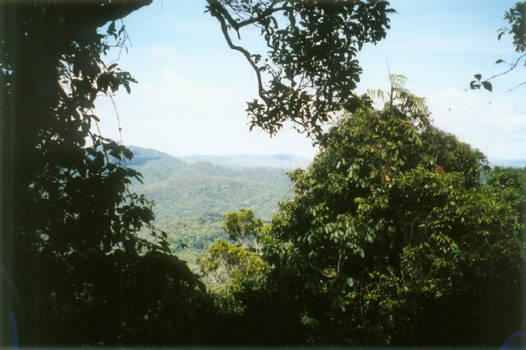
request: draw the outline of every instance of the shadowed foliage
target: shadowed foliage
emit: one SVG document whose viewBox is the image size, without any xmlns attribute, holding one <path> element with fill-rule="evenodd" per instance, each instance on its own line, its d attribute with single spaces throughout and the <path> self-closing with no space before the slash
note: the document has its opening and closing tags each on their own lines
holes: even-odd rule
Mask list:
<svg viewBox="0 0 526 350">
<path fill-rule="evenodd" d="M 122 87 L 129 91 L 134 79 L 115 64 L 107 65 L 101 58 L 111 47 L 124 45 L 126 27 L 116 25 L 115 20 L 145 5 L 151 1 L 114 2 L 110 1 L 52 2 L 2 2 L 1 58 L 2 114 L 2 271 L 2 344 L 44 345 L 48 344 L 117 344 L 158 342 L 157 334 L 167 333 L 173 341 L 173 330 L 190 319 L 171 317 L 171 326 L 157 327 L 158 318 L 183 304 L 197 306 L 188 300 L 202 296 L 200 283 L 183 263 L 169 253 L 166 234 L 151 225 L 153 218 L 150 202 L 143 196 L 129 192 L 127 187 L 134 180 L 140 180 L 139 173 L 125 166 L 123 160 L 132 158 L 131 151 L 96 132 L 98 119 L 93 110 L 98 95 L 111 95 Z M 150 235 L 141 238 L 137 232 L 146 227 Z M 98 28 L 109 22 L 104 32 Z"/>
<path fill-rule="evenodd" d="M 198 343 L 200 328 L 191 326 L 198 315 L 202 321 L 211 319 L 212 306 L 201 308 L 208 300 L 195 276 L 169 251 L 166 234 L 151 225 L 153 218 L 150 202 L 143 196 L 129 192 L 128 185 L 141 179 L 139 173 L 124 164 L 133 157 L 129 149 L 100 135 L 93 106 L 99 95 L 113 96 L 121 87 L 130 92 L 130 85 L 136 82 L 130 74 L 121 70 L 116 63 L 108 64 L 101 58 L 113 48 L 125 48 L 127 36 L 124 23 L 117 20 L 148 4 L 152 0 L 114 1 L 85 1 L 74 2 L 38 1 L 6 1 L 1 3 L 0 58 L 2 165 L 1 261 L 2 273 L 2 344 L 42 345 L 47 344 L 173 344 Z M 380 40 L 385 34 L 388 10 L 386 1 L 345 3 L 329 7 L 327 2 L 210 1 L 208 9 L 220 22 L 227 41 L 229 27 L 238 28 L 248 23 L 231 22 L 239 15 L 263 29 L 262 36 L 271 50 L 271 61 L 276 65 L 264 67 L 271 76 L 271 88 L 260 96 L 266 105 L 254 102 L 250 108 L 255 123 L 274 133 L 291 112 L 298 112 L 297 123 L 309 132 L 315 132 L 354 87 L 359 71 L 354 53 L 366 42 Z M 275 5 L 283 9 L 283 17 L 291 24 L 285 29 L 278 28 L 274 12 Z M 260 59 L 249 55 L 249 63 Z M 323 52 L 334 45 L 337 51 Z M 285 75 L 272 74 L 281 69 Z M 263 70 L 255 69 L 259 77 Z"/>
</svg>

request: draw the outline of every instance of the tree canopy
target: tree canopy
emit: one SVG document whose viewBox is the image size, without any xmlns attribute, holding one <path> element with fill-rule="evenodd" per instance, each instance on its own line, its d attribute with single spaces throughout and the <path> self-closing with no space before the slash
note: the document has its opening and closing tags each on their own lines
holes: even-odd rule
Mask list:
<svg viewBox="0 0 526 350">
<path fill-rule="evenodd" d="M 523 227 L 521 186 L 500 185 L 502 176 L 520 181 L 505 170 L 490 171 L 482 153 L 431 126 L 428 114 L 405 111 L 407 100 L 392 104 L 379 111 L 363 104 L 351 114 L 347 114 L 323 137 L 320 152 L 307 170 L 296 170 L 291 174 L 295 199 L 281 203 L 263 248 L 265 259 L 276 266 L 273 275 L 288 293 L 295 295 L 302 308 L 299 315 L 313 343 L 426 345 L 497 344 L 519 324 L 520 280 L 526 245 L 522 239 Z M 471 326 L 459 335 L 456 330 L 468 321 Z"/>
<path fill-rule="evenodd" d="M 102 58 L 111 48 L 126 45 L 126 26 L 117 19 L 148 4 L 151 0 L 118 1 L 100 0 L 65 3 L 52 1 L 8 2 L 1 3 L 0 60 L 2 162 L 1 263 L 1 345 L 111 345 L 354 344 L 495 345 L 520 322 L 520 283 L 524 268 L 524 172 L 488 168 L 483 154 L 432 126 L 424 101 L 403 88 L 401 76 L 391 76 L 391 90 L 385 94 L 387 103 L 380 111 L 373 108 L 370 96 L 352 96 L 361 72 L 356 56 L 364 44 L 381 41 L 389 27 L 390 4 L 382 0 L 299 1 L 285 0 L 208 0 L 206 10 L 217 19 L 228 46 L 244 55 L 257 76 L 258 96 L 246 106 L 252 124 L 274 134 L 288 122 L 314 138 L 321 148 L 310 168 L 292 171 L 295 199 L 282 202 L 270 225 L 265 225 L 249 208 L 225 215 L 224 228 L 237 245 L 221 239 L 209 247 L 209 254 L 201 262 L 202 272 L 218 283 L 213 292 L 169 249 L 167 234 L 153 225 L 152 201 L 129 190 L 132 181 L 141 181 L 141 175 L 128 165 L 134 154 L 126 147 L 101 135 L 94 107 L 97 96 L 111 96 L 123 88 L 129 93 L 135 78 Z M 254 28 L 265 42 L 266 52 L 253 52 L 240 44 L 243 30 Z M 523 52 L 521 19 L 524 12 L 520 4 L 508 14 L 519 52 Z M 324 134 L 321 126 L 341 112 L 346 109 L 336 125 Z"/>
</svg>

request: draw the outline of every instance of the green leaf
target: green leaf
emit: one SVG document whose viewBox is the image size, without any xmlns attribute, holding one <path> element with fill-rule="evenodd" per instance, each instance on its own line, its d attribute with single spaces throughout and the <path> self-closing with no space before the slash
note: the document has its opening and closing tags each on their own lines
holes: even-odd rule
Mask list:
<svg viewBox="0 0 526 350">
<path fill-rule="evenodd" d="M 124 148 L 123 151 L 124 156 L 129 160 L 131 160 L 133 157 L 133 153 L 130 149 L 126 148 Z"/>
<path fill-rule="evenodd" d="M 475 74 L 474 76 L 477 80 L 481 80 L 481 74 Z"/>
<path fill-rule="evenodd" d="M 491 83 L 487 81 L 483 81 L 482 84 L 482 85 L 486 90 L 491 91 L 492 91 L 492 85 Z"/>
<path fill-rule="evenodd" d="M 108 35 L 109 33 L 110 35 L 115 33 L 115 21 L 112 21 L 107 31 Z"/>
<path fill-rule="evenodd" d="M 495 64 L 499 64 L 504 62 L 504 60 L 502 59 L 498 59 L 495 63 Z"/>
</svg>

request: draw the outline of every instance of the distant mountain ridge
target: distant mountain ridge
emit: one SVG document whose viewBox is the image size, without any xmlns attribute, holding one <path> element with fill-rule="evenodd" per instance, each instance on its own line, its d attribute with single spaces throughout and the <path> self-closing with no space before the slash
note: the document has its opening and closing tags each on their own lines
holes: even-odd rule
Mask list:
<svg viewBox="0 0 526 350">
<path fill-rule="evenodd" d="M 292 170 L 299 167 L 304 168 L 309 165 L 311 161 L 305 158 L 288 154 L 260 155 L 238 154 L 236 155 L 192 155 L 179 157 L 181 160 L 193 163 L 198 162 L 208 162 L 217 165 L 231 167 L 268 167 L 288 170 Z"/>
<path fill-rule="evenodd" d="M 289 154 L 257 155 L 246 154 L 228 155 L 201 155 L 173 156 L 167 153 L 152 149 L 134 146 L 128 146 L 134 154 L 134 158 L 126 163 L 131 166 L 140 166 L 152 161 L 159 160 L 165 163 L 186 162 L 190 163 L 207 162 L 216 165 L 235 168 L 254 167 L 262 167 L 277 168 L 287 170 L 292 170 L 300 167 L 304 168 L 310 164 L 311 160 L 302 157 Z"/>
</svg>

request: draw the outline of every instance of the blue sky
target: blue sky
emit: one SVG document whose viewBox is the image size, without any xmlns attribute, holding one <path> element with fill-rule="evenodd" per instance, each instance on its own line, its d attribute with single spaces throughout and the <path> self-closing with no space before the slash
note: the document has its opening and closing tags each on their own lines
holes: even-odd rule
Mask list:
<svg viewBox="0 0 526 350">
<path fill-rule="evenodd" d="M 290 153 L 310 158 L 317 152 L 306 137 L 288 128 L 272 138 L 259 130 L 249 131 L 245 110 L 246 102 L 256 96 L 256 78 L 250 67 L 241 55 L 228 49 L 216 20 L 205 12 L 205 0 L 154 0 L 153 4 L 133 13 L 124 19 L 131 42 L 128 54 L 122 54 L 119 61 L 122 68 L 130 71 L 139 82 L 129 95 L 120 92 L 115 99 L 120 117 L 123 143 L 157 149 L 175 155 L 202 154 L 263 154 Z M 526 109 L 525 88 L 505 92 L 524 78 L 524 71 L 519 70 L 494 82 L 494 92 L 465 90 L 474 73 L 493 74 L 502 68 L 493 63 L 499 58 L 510 59 L 514 57 L 510 40 L 496 41 L 496 30 L 504 25 L 503 12 L 513 6 L 514 1 L 462 0 L 391 1 L 397 13 L 391 16 L 391 27 L 385 40 L 376 45 L 366 45 L 358 56 L 363 72 L 357 92 L 372 88 L 386 88 L 388 69 L 393 73 L 405 75 L 408 79 L 406 86 L 416 94 L 426 98 L 436 125 L 478 148 L 491 158 L 526 158 Z M 115 114 L 109 100 L 101 97 L 96 108 L 103 121 L 101 126 L 104 134 L 119 139 Z M 249 33 L 241 38 L 251 47 L 263 49 L 265 44 Z"/>
</svg>

